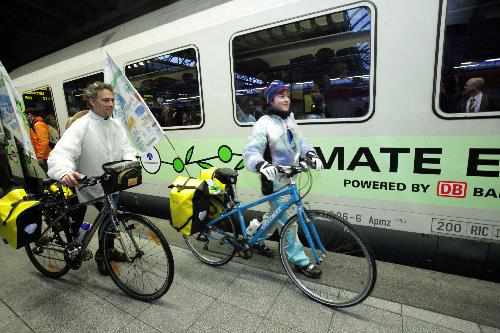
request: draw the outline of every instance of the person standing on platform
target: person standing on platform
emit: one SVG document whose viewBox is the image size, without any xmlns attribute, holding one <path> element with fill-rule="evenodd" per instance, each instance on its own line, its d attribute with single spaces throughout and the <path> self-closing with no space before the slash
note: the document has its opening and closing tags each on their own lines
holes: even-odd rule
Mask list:
<svg viewBox="0 0 500 333">
<path fill-rule="evenodd" d="M 129 143 L 125 131 L 117 121 L 111 118 L 114 107 L 114 95 L 112 86 L 101 82 L 95 82 L 87 88 L 86 93 L 91 110 L 73 123 L 64 133 L 49 156 L 48 161 L 48 175 L 68 186 L 73 187 L 78 186 L 81 175 L 90 176 L 99 176 L 103 174 L 102 166 L 104 163 L 121 160 L 136 160 L 136 152 Z M 87 187 L 81 190 L 77 190 L 79 200 L 83 202 L 104 196 L 102 189 L 99 184 L 92 187 Z M 104 265 L 102 249 L 98 249 L 95 256 L 99 272 L 104 275 L 108 274 Z M 73 232 L 77 231 L 84 218 L 86 209 L 85 205 L 82 210 L 75 213 Z M 117 261 L 127 260 L 124 254 L 114 249 L 111 255 L 111 259 Z M 97 203 L 95 208 L 102 209 L 102 204 Z M 100 230 L 99 235 L 103 234 Z"/>
<path fill-rule="evenodd" d="M 50 145 L 50 139 L 49 128 L 47 124 L 42 116 L 44 111 L 40 106 L 36 108 L 27 108 L 28 119 L 30 126 L 30 136 L 37 160 L 44 171 L 47 172 L 47 161 L 49 154 L 51 150 Z"/>
<path fill-rule="evenodd" d="M 288 184 L 286 177 L 280 174 L 274 164 L 283 165 L 294 165 L 298 163 L 300 158 L 306 158 L 311 161 L 312 168 L 322 169 L 323 165 L 312 146 L 306 143 L 299 131 L 293 114 L 290 110 L 289 86 L 281 81 L 275 80 L 266 89 L 264 93 L 270 108 L 268 114 L 263 116 L 254 124 L 252 133 L 246 146 L 243 155 L 247 168 L 251 171 L 260 173 L 261 177 L 262 193 L 266 195 L 273 193 Z M 291 240 L 287 253 L 290 262 L 294 265 L 296 270 L 311 278 L 319 278 L 322 272 L 319 268 L 310 262 L 298 237 L 297 230 L 290 229 L 288 236 Z M 272 251 L 262 243 L 255 246 L 257 253 L 267 256 L 272 256 Z M 270 202 L 271 206 L 271 211 L 275 211 L 280 204 L 288 200 L 285 196 Z M 288 219 L 288 215 L 285 211 L 281 216 L 278 224 L 284 225 Z M 270 214 L 265 214 L 264 220 L 268 219 Z"/>
</svg>

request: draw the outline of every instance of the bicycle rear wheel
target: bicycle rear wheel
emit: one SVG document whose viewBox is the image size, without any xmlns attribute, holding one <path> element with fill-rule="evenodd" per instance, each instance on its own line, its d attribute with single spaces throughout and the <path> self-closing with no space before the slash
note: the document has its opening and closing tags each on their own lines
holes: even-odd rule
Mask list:
<svg viewBox="0 0 500 333">
<path fill-rule="evenodd" d="M 70 237 L 68 228 L 64 227 L 64 221 L 53 222 L 42 217 L 41 232 L 41 237 L 36 241 L 25 245 L 25 249 L 30 260 L 37 270 L 46 276 L 52 278 L 59 278 L 68 272 L 70 268 L 69 264 L 65 260 L 64 252 L 69 242 Z"/>
<path fill-rule="evenodd" d="M 234 244 L 237 235 L 234 223 L 231 218 L 226 218 L 211 226 L 202 226 L 200 230 L 196 230 L 189 236 L 184 236 L 184 239 L 188 247 L 197 258 L 204 263 L 213 266 L 220 266 L 225 264 L 231 260 L 234 256 L 236 251 Z M 212 204 L 217 204 L 216 202 L 212 202 Z M 220 205 L 223 203 L 218 203 Z"/>
<path fill-rule="evenodd" d="M 139 215 L 127 213 L 115 216 L 120 222 L 118 228 L 111 222 L 105 227 L 101 243 L 104 247 L 104 262 L 112 279 L 118 287 L 131 297 L 144 301 L 151 301 L 162 297 L 168 290 L 172 283 L 174 275 L 174 260 L 168 242 L 159 229 L 148 219 Z M 108 248 L 108 244 L 114 244 L 115 249 L 126 254 L 128 259 L 124 261 L 115 261 L 112 257 L 112 249 Z"/>
<path fill-rule="evenodd" d="M 349 223 L 334 215 L 318 211 L 305 211 L 310 231 L 316 228 L 318 237 L 326 250 L 319 265 L 314 261 L 311 247 L 307 241 L 304 232 L 300 227 L 297 215 L 291 218 L 283 228 L 280 235 L 280 256 L 286 272 L 294 283 L 302 292 L 315 301 L 331 307 L 345 307 L 352 306 L 361 302 L 369 296 L 375 284 L 377 272 L 376 265 L 372 252 Z M 318 265 L 322 272 L 319 278 L 311 278 L 304 275 L 292 261 L 301 259 L 297 252 L 296 233 L 304 247 L 305 254 L 313 264 Z M 296 253 L 290 260 L 287 253 L 290 248 L 290 254 Z M 302 265 L 305 258 L 302 257 Z"/>
</svg>

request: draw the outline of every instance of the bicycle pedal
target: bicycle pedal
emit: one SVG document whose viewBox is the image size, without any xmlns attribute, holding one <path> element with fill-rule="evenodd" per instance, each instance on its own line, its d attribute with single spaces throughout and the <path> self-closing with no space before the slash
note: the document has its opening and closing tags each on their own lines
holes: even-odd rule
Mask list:
<svg viewBox="0 0 500 333">
<path fill-rule="evenodd" d="M 93 258 L 93 254 L 91 250 L 87 249 L 86 249 L 82 251 L 81 256 L 82 261 L 88 261 L 92 259 Z"/>
<path fill-rule="evenodd" d="M 238 251 L 237 254 L 240 258 L 247 260 L 253 257 L 253 251 L 250 249 L 243 249 L 245 250 Z"/>
<path fill-rule="evenodd" d="M 253 257 L 253 250 L 247 245 L 249 244 L 242 244 L 238 247 L 241 248 L 237 251 L 237 255 L 241 258 L 247 260 Z"/>
</svg>

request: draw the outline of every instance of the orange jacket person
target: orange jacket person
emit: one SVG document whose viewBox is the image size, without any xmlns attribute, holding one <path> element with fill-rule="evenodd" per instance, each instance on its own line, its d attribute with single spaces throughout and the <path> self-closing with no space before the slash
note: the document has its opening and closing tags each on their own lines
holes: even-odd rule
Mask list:
<svg viewBox="0 0 500 333">
<path fill-rule="evenodd" d="M 51 150 L 49 144 L 49 129 L 43 118 L 32 110 L 28 110 L 30 121 L 30 136 L 37 159 L 46 161 Z"/>
</svg>

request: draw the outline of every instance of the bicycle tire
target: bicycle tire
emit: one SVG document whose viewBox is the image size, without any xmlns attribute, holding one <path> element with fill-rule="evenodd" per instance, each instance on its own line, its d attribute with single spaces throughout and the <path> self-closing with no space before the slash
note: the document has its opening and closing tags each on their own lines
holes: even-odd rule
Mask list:
<svg viewBox="0 0 500 333">
<path fill-rule="evenodd" d="M 196 230 L 189 236 L 183 235 L 186 244 L 193 254 L 197 258 L 204 263 L 211 266 L 220 266 L 226 264 L 234 257 L 236 250 L 234 243 L 236 235 L 236 229 L 233 220 L 229 217 L 220 221 L 216 225 L 210 226 L 202 226 Z M 211 205 L 221 205 L 223 208 L 221 200 L 211 200 Z"/>
<path fill-rule="evenodd" d="M 65 261 L 64 252 L 68 244 L 68 239 L 70 239 L 69 232 L 64 226 L 64 221 L 59 221 L 56 223 L 52 223 L 49 219 L 42 218 L 41 231 L 41 237 L 37 240 L 24 246 L 29 259 L 36 269 L 46 276 L 55 279 L 59 278 L 67 273 L 70 269 L 69 264 Z M 41 213 L 43 217 L 45 214 Z"/>
<path fill-rule="evenodd" d="M 101 244 L 104 249 L 104 263 L 114 283 L 129 296 L 142 301 L 150 301 L 160 298 L 170 289 L 174 276 L 174 259 L 168 241 L 158 228 L 148 219 L 140 215 L 129 213 L 124 213 L 116 216 L 121 226 L 117 229 L 112 222 L 106 222 L 102 236 Z M 131 260 L 121 262 L 112 260 L 111 255 L 113 249 L 108 248 L 109 244 L 113 244 L 118 251 L 126 253 Z M 137 273 L 131 277 L 126 273 Z M 159 279 L 158 283 L 152 283 L 154 279 Z M 150 286 L 145 286 L 148 281 Z"/>
<path fill-rule="evenodd" d="M 318 231 L 318 235 L 326 250 L 326 255 L 318 266 L 322 272 L 320 277 L 315 279 L 308 277 L 301 273 L 299 268 L 288 260 L 287 248 L 293 249 L 289 243 L 295 237 L 293 228 L 297 227 L 298 237 L 302 244 L 308 244 L 304 232 L 300 227 L 297 215 L 293 216 L 282 229 L 280 236 L 280 256 L 284 269 L 294 284 L 306 295 L 313 300 L 327 306 L 339 308 L 352 306 L 360 303 L 369 296 L 375 285 L 377 274 L 376 263 L 372 251 L 354 228 L 346 221 L 335 215 L 320 211 L 306 211 L 305 213 L 311 223 L 315 225 Z M 312 259 L 312 252 L 310 246 L 304 246 L 304 253 Z M 293 234 L 289 238 L 287 235 L 289 231 Z"/>
</svg>

